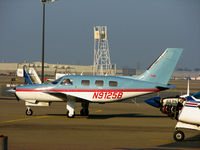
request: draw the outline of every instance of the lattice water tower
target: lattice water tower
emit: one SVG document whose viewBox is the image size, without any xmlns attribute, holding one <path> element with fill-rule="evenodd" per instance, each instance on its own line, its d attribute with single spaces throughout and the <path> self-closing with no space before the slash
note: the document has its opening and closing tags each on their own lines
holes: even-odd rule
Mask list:
<svg viewBox="0 0 200 150">
<path fill-rule="evenodd" d="M 94 61 L 93 74 L 96 75 L 109 75 L 113 74 L 112 71 L 112 65 L 110 59 L 109 48 L 107 34 L 107 26 L 95 26 L 94 29 Z"/>
</svg>

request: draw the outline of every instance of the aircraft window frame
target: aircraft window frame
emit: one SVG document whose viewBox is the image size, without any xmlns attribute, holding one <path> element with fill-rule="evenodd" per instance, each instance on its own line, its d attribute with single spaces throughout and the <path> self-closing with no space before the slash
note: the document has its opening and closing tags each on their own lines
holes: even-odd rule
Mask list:
<svg viewBox="0 0 200 150">
<path fill-rule="evenodd" d="M 61 77 L 56 80 L 50 83 L 54 84 L 58 84 L 62 79 L 62 77 Z"/>
<path fill-rule="evenodd" d="M 104 81 L 102 80 L 96 80 L 95 83 L 96 86 L 104 86 Z"/>
<path fill-rule="evenodd" d="M 82 80 L 81 83 L 81 85 L 85 86 L 89 86 L 90 84 L 90 80 Z"/>
<path fill-rule="evenodd" d="M 117 87 L 118 86 L 118 82 L 116 81 L 109 81 L 109 86 L 112 87 Z"/>
</svg>

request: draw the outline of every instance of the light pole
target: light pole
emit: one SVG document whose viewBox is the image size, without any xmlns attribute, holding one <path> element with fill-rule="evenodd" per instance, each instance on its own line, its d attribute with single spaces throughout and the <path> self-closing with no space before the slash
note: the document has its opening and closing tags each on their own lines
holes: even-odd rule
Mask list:
<svg viewBox="0 0 200 150">
<path fill-rule="evenodd" d="M 43 17 L 42 32 L 42 65 L 41 80 L 43 84 L 44 82 L 44 55 L 45 41 L 45 4 L 48 2 L 55 2 L 55 0 L 41 0 L 41 2 L 43 6 Z"/>
</svg>

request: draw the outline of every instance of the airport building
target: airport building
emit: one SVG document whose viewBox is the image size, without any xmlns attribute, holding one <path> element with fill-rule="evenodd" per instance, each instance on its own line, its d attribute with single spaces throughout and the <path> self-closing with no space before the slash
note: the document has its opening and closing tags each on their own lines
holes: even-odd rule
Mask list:
<svg viewBox="0 0 200 150">
<path fill-rule="evenodd" d="M 44 64 L 45 74 L 47 76 L 54 76 L 56 72 L 57 73 L 74 74 L 79 75 L 77 74 L 86 75 L 92 75 L 93 73 L 93 65 L 83 66 L 85 65 L 75 65 L 57 64 L 52 64 L 46 63 Z M 25 62 L 23 63 L 0 63 L 0 74 L 12 75 L 16 74 L 16 70 L 18 69 L 22 69 L 25 65 L 27 67 L 31 67 L 35 68 L 35 69 L 40 76 L 42 66 L 41 62 L 33 62 L 31 63 Z M 123 74 L 121 69 L 118 69 L 116 73 L 116 74 L 121 75 Z M 112 71 L 115 72 L 115 70 Z"/>
<path fill-rule="evenodd" d="M 54 77 L 56 72 L 57 73 L 73 74 L 80 75 L 93 75 L 93 65 L 83 66 L 85 65 L 75 65 L 57 64 L 53 64 L 45 63 L 44 68 L 45 66 L 45 76 L 50 76 Z M 21 69 L 25 66 L 27 67 L 31 67 L 35 68 L 35 69 L 40 76 L 41 72 L 41 66 L 42 66 L 41 62 L 33 62 L 31 63 L 25 62 L 21 63 L 0 63 L 0 75 L 16 75 L 16 71 L 18 68 Z M 189 77 L 193 80 L 200 80 L 200 72 L 198 71 L 174 71 L 173 76 L 172 74 L 172 79 L 184 79 Z M 138 70 L 130 68 L 124 68 L 122 69 L 116 69 L 116 75 L 129 76 L 138 75 L 144 72 L 146 70 Z M 114 72 L 115 72 L 114 68 L 113 71 Z"/>
</svg>

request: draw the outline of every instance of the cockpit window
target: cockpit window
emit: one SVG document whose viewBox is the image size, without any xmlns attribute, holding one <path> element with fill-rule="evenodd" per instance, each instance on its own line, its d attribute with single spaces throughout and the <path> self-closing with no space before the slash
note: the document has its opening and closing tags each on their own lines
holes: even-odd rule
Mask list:
<svg viewBox="0 0 200 150">
<path fill-rule="evenodd" d="M 63 85 L 73 85 L 73 81 L 72 80 L 67 78 L 68 79 L 64 79 L 61 83 Z"/>
<path fill-rule="evenodd" d="M 198 92 L 193 95 L 196 99 L 200 99 L 200 92 Z"/>
<path fill-rule="evenodd" d="M 59 83 L 62 78 L 62 77 L 52 82 L 52 84 L 56 84 Z"/>
</svg>

